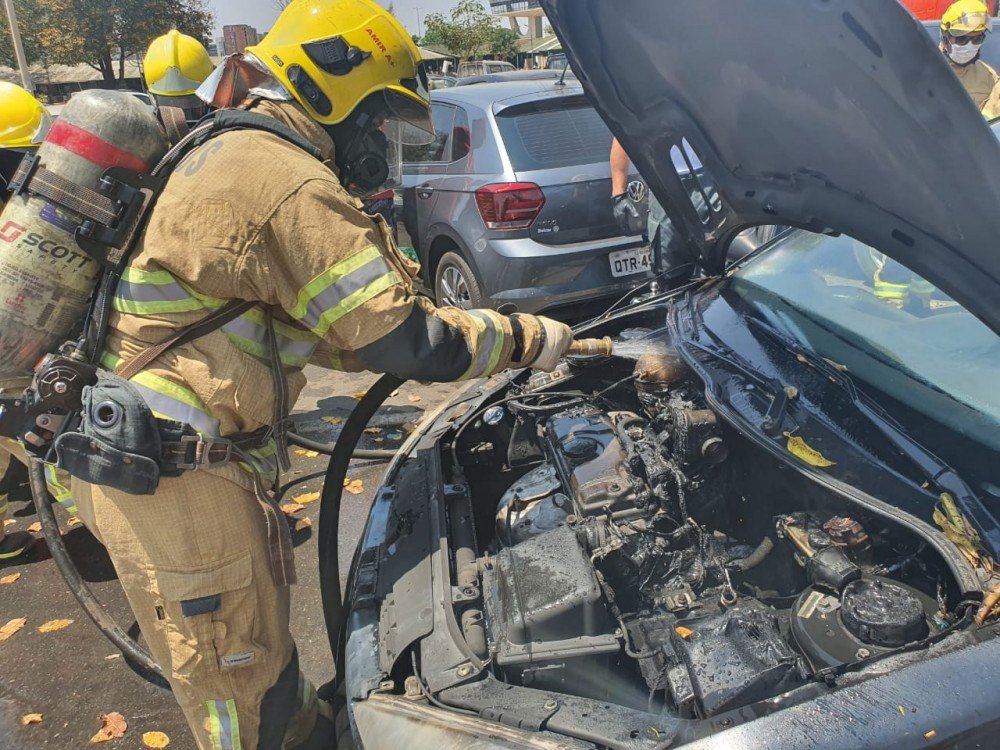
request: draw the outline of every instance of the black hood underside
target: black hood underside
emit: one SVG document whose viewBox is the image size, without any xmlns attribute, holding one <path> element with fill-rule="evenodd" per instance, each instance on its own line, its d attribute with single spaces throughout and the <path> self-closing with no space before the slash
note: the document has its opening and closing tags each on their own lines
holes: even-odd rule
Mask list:
<svg viewBox="0 0 1000 750">
<path fill-rule="evenodd" d="M 707 272 L 720 271 L 729 238 L 747 225 L 784 224 L 849 234 L 899 260 L 945 291 L 1000 333 L 1000 254 L 995 246 L 1000 235 L 1000 145 L 924 29 L 895 1 L 845 0 L 541 0 L 586 91 L 674 221 L 702 253 Z M 723 200 L 699 212 L 672 163 L 671 148 L 685 149 L 685 140 Z"/>
</svg>

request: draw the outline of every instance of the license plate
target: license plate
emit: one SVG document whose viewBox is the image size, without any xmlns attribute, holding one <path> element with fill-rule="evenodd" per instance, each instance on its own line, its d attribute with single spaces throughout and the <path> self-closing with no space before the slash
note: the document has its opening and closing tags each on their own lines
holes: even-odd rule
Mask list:
<svg viewBox="0 0 1000 750">
<path fill-rule="evenodd" d="M 609 259 L 612 276 L 616 278 L 646 272 L 651 269 L 652 261 L 651 249 L 647 246 L 616 251 L 609 253 Z"/>
</svg>

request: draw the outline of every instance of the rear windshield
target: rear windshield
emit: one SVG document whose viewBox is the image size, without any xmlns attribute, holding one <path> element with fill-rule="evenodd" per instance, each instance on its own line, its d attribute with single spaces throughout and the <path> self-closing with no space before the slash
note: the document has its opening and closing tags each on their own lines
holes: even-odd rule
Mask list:
<svg viewBox="0 0 1000 750">
<path fill-rule="evenodd" d="M 608 161 L 612 135 L 595 110 L 584 101 L 569 102 L 546 102 L 543 108 L 533 104 L 530 108 L 518 107 L 505 110 L 497 115 L 497 122 L 514 171 L 526 171 L 583 165 Z"/>
</svg>

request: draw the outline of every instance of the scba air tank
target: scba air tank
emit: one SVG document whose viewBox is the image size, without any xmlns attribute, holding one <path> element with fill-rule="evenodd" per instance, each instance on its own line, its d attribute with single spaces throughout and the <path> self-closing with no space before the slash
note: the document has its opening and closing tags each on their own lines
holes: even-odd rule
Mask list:
<svg viewBox="0 0 1000 750">
<path fill-rule="evenodd" d="M 0 381 L 29 375 L 39 359 L 79 332 L 91 296 L 102 271 L 101 265 L 78 246 L 73 234 L 84 218 L 32 192 L 28 191 L 12 198 L 0 215 Z M 123 167 L 148 174 L 168 149 L 167 140 L 153 112 L 137 98 L 125 92 L 96 90 L 77 93 L 62 111 L 39 150 L 40 165 L 72 183 L 97 191 L 103 171 L 111 167 Z"/>
</svg>

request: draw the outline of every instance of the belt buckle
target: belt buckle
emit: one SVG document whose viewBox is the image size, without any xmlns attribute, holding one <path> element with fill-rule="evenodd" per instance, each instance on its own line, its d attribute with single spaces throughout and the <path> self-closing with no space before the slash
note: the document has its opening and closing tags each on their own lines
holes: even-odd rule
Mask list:
<svg viewBox="0 0 1000 750">
<path fill-rule="evenodd" d="M 206 466 L 211 467 L 229 462 L 232 458 L 233 446 L 231 442 L 223 439 L 205 438 L 200 435 L 187 435 L 181 437 L 180 442 L 184 444 L 194 444 L 194 460 L 189 463 L 177 463 L 178 469 L 195 471 Z M 223 445 L 226 449 L 225 454 L 221 459 L 213 461 L 210 457 L 210 451 L 217 445 Z"/>
</svg>

